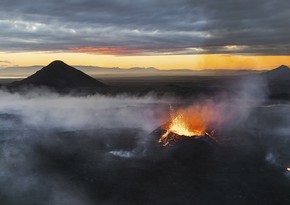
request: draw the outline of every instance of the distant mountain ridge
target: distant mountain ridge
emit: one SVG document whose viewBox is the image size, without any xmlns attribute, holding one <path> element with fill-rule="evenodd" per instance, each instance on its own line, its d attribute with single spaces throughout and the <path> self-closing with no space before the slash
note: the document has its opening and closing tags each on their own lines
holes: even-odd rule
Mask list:
<svg viewBox="0 0 290 205">
<path fill-rule="evenodd" d="M 250 70 L 213 70 L 200 70 L 182 69 L 162 70 L 152 67 L 145 68 L 141 67 L 123 68 L 116 67 L 108 68 L 110 67 L 87 66 L 76 65 L 74 67 L 85 73 L 89 75 L 142 75 L 199 75 L 238 75 L 245 74 L 260 73 L 264 71 Z M 0 69 L 0 77 L 4 78 L 5 77 L 13 77 L 24 78 L 40 70 L 44 66 L 36 65 L 37 66 L 19 67 L 9 67 Z"/>
<path fill-rule="evenodd" d="M 87 91 L 91 93 L 98 92 L 106 93 L 107 92 L 117 93 L 121 91 L 127 92 L 132 87 L 121 87 L 108 86 L 92 77 L 79 70 L 60 61 L 53 61 L 53 62 L 39 70 L 30 76 L 22 80 L 14 82 L 4 86 L 7 88 L 16 89 L 29 86 L 42 86 L 51 88 L 61 92 L 69 92 L 73 90 L 78 91 Z M 222 88 L 220 80 L 235 83 L 236 79 L 241 79 L 255 76 L 262 77 L 266 82 L 267 88 L 265 87 L 269 93 L 270 97 L 277 98 L 290 98 L 290 70 L 288 66 L 283 65 L 278 68 L 260 73 L 252 73 L 245 75 L 244 71 L 237 71 L 243 74 L 235 76 L 233 75 L 226 75 L 216 78 L 216 76 L 210 78 L 207 76 L 195 78 L 194 71 L 190 73 L 183 73 L 180 75 L 181 79 L 185 79 L 192 85 L 192 89 L 189 85 L 190 92 L 195 89 L 197 91 L 209 91 L 213 88 Z M 151 87 L 151 82 L 149 86 L 145 83 L 145 87 L 154 91 L 164 92 L 173 90 L 180 93 L 184 92 L 184 87 L 178 85 L 172 84 L 174 86 L 160 87 Z M 155 74 L 162 71 L 152 68 L 146 68 L 150 74 L 149 79 L 163 79 L 161 74 Z M 125 79 L 121 76 L 119 84 L 123 80 L 127 81 L 129 79 L 140 79 L 137 75 L 131 78 L 126 78 L 129 74 L 125 73 Z M 174 80 L 178 75 L 175 70 L 170 72 L 172 72 L 168 79 Z M 111 77 L 109 74 L 107 79 L 103 75 L 102 79 L 109 84 L 110 80 L 107 80 Z M 135 70 L 141 70 L 145 72 L 143 68 L 131 68 Z M 165 71 L 164 77 L 171 71 Z M 119 68 L 111 68 L 117 70 L 121 72 Z M 200 79 L 203 81 L 195 81 L 195 79 Z M 200 89 L 200 85 L 203 85 L 202 89 Z M 132 84 L 133 88 L 136 85 Z M 90 68 L 94 70 L 94 67 Z M 145 76 L 144 74 L 141 79 Z"/>
<path fill-rule="evenodd" d="M 57 60 L 51 63 L 43 68 L 32 75 L 20 81 L 13 82 L 8 86 L 13 87 L 18 87 L 26 85 L 39 86 L 45 86 L 57 89 L 72 88 L 94 88 L 105 87 L 106 85 L 77 69 L 64 63 L 64 62 Z"/>
<path fill-rule="evenodd" d="M 80 66 L 73 66 L 75 67 L 79 70 L 86 73 L 91 75 L 98 74 L 104 74 L 117 73 L 115 74 L 124 73 L 142 73 L 155 72 L 162 71 L 158 69 L 151 67 L 147 68 L 137 67 L 128 68 L 128 69 L 116 67 L 109 68 L 109 67 L 88 66 L 84 66 L 78 65 Z M 0 68 L 0 76 L 4 76 L 23 77 L 28 76 L 40 70 L 40 69 L 45 66 L 36 65 L 35 66 L 17 67 L 10 67 Z"/>
</svg>

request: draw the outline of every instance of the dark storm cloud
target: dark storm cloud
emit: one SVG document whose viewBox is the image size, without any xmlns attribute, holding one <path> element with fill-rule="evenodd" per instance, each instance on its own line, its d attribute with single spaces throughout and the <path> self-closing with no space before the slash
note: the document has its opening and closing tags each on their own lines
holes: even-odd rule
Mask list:
<svg viewBox="0 0 290 205">
<path fill-rule="evenodd" d="M 2 0 L 0 4 L 0 36 L 1 40 L 0 47 L 2 51 L 64 51 L 73 50 L 81 52 L 130 55 L 135 54 L 168 54 L 231 53 L 281 55 L 290 54 L 290 30 L 289 26 L 290 12 L 290 3 L 286 0 L 275 1 L 265 0 L 247 0 L 243 1 L 227 0 L 169 0 L 165 1 L 157 0 L 143 0 L 135 1 L 125 0 L 99 1 L 87 0 L 44 1 L 18 0 L 14 1 Z"/>
</svg>

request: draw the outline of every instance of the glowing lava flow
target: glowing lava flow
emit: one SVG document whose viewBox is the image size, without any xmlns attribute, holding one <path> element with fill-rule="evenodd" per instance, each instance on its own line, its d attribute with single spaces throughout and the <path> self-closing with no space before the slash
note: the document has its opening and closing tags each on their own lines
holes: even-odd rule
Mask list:
<svg viewBox="0 0 290 205">
<path fill-rule="evenodd" d="M 214 140 L 213 136 L 206 131 L 214 124 L 216 125 L 222 121 L 222 119 L 219 110 L 214 107 L 214 106 L 206 104 L 207 105 L 193 105 L 185 109 L 181 109 L 176 112 L 170 111 L 170 121 L 161 128 L 166 131 L 160 138 L 158 142 L 164 146 L 166 146 L 175 141 L 182 136 L 185 137 L 202 137 L 206 136 Z"/>
<path fill-rule="evenodd" d="M 202 129 L 198 130 L 190 130 L 190 129 L 183 120 L 181 115 L 178 115 L 177 117 L 172 120 L 172 122 L 170 122 L 169 126 L 166 130 L 166 133 L 163 134 L 159 140 L 160 141 L 158 142 L 163 144 L 163 146 L 167 146 L 170 142 L 174 140 L 175 135 L 182 136 L 186 136 L 190 137 L 195 136 L 195 137 L 199 136 L 203 136 L 207 133 Z M 169 135 L 170 133 L 174 133 L 174 136 L 170 137 Z"/>
</svg>

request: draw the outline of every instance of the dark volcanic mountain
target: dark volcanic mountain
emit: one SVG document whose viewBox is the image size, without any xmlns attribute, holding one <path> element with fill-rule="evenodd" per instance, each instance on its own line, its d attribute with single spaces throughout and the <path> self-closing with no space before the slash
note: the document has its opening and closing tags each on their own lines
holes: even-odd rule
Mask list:
<svg viewBox="0 0 290 205">
<path fill-rule="evenodd" d="M 289 98 L 290 96 L 290 69 L 288 66 L 282 65 L 281 66 L 277 68 L 270 71 L 266 72 L 262 74 L 266 79 L 268 83 L 270 92 L 271 93 L 271 97 L 284 98 Z"/>
<path fill-rule="evenodd" d="M 277 68 L 270 71 L 264 73 L 269 81 L 290 81 L 290 69 L 289 67 L 285 65 L 281 65 L 281 66 Z"/>
<path fill-rule="evenodd" d="M 64 63 L 64 62 L 56 60 L 58 61 L 54 61 L 47 66 L 38 71 L 34 74 L 20 81 L 14 82 L 9 87 L 18 87 L 27 85 L 38 86 L 45 86 L 57 89 L 82 88 L 96 88 L 105 87 L 106 85 L 93 78 L 79 70 Z"/>
</svg>

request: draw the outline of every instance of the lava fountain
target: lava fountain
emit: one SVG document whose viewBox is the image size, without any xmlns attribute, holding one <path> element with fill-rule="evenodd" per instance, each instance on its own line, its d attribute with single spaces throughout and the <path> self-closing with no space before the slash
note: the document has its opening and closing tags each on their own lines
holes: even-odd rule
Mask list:
<svg viewBox="0 0 290 205">
<path fill-rule="evenodd" d="M 217 127 L 219 125 L 223 122 L 225 118 L 223 116 L 220 108 L 212 103 L 207 103 L 203 104 L 195 104 L 188 107 L 176 110 L 170 109 L 170 120 L 159 129 L 164 130 L 164 132 L 158 141 L 161 145 L 165 146 L 169 145 L 183 137 L 189 138 L 196 138 L 207 137 L 215 141 L 217 140 L 214 137 L 214 131 L 213 127 Z"/>
</svg>

